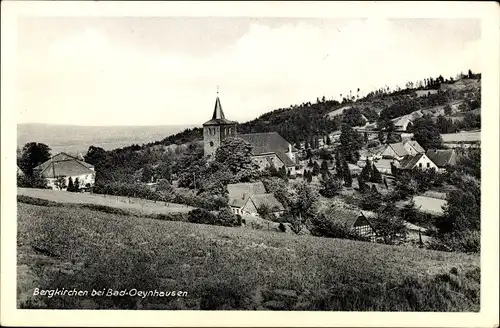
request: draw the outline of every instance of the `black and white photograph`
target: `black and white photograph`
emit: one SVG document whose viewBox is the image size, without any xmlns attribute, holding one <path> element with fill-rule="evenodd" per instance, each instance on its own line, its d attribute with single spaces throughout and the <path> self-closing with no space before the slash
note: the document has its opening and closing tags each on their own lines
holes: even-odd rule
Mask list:
<svg viewBox="0 0 500 328">
<path fill-rule="evenodd" d="M 2 53 L 2 64 L 13 76 L 4 97 L 16 96 L 10 107 L 2 99 L 2 128 L 7 124 L 3 117 L 9 111 L 12 137 L 5 148 L 2 134 L 2 224 L 10 220 L 13 247 L 10 303 L 27 317 L 34 310 L 87 310 L 151 310 L 156 314 L 207 311 L 222 314 L 234 310 L 258 313 L 281 312 L 280 316 L 337 312 L 464 313 L 476 315 L 489 310 L 489 325 L 498 325 L 498 311 L 491 313 L 491 304 L 498 305 L 498 290 L 486 292 L 497 299 L 485 300 L 485 276 L 498 286 L 498 230 L 498 196 L 498 106 L 497 63 L 489 68 L 483 15 L 447 14 L 442 17 L 374 14 L 353 10 L 339 16 L 329 12 L 334 3 L 315 3 L 315 9 L 325 7 L 323 14 L 306 15 L 294 10 L 294 3 L 266 3 L 279 11 L 217 14 L 218 8 L 249 6 L 253 3 L 193 3 L 211 9 L 162 15 L 129 11 L 78 13 L 78 2 L 70 3 L 73 14 L 52 13 L 16 15 L 9 64 Z M 4 215 L 4 174 L 10 176 L 11 216 Z M 498 23 L 498 4 L 464 2 L 464 8 L 489 8 Z M 85 10 L 111 4 L 98 1 L 81 6 Z M 498 39 L 493 39 L 491 53 L 498 62 Z M 3 163 L 7 152 L 17 175 Z M 494 91 L 485 98 L 485 89 Z"/>
</svg>

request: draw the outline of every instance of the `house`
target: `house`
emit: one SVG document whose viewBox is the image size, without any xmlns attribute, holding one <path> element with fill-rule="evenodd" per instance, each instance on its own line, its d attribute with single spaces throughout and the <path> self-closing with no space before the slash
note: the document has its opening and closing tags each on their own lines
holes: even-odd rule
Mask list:
<svg viewBox="0 0 500 328">
<path fill-rule="evenodd" d="M 401 117 L 403 118 L 398 119 L 395 121 L 394 122 L 394 126 L 397 132 L 398 131 L 406 131 L 408 127 L 408 125 L 411 125 L 411 121 L 410 118 L 406 117 Z"/>
<path fill-rule="evenodd" d="M 424 170 L 428 169 L 433 168 L 438 172 L 438 168 L 435 163 L 431 160 L 424 153 L 420 153 L 415 155 L 407 155 L 395 165 L 401 170 L 411 170 L 417 168 Z"/>
<path fill-rule="evenodd" d="M 58 189 L 55 183 L 57 178 L 61 177 L 65 178 L 66 185 L 67 187 L 70 177 L 74 181 L 78 179 L 81 188 L 86 189 L 92 187 L 95 183 L 95 174 L 94 166 L 65 153 L 61 152 L 45 162 L 34 168 L 34 171 L 39 172 L 42 177 L 46 179 L 48 188 Z"/>
<path fill-rule="evenodd" d="M 268 206 L 272 213 L 277 216 L 283 213 L 284 209 L 283 205 L 277 200 L 273 194 L 267 193 L 262 182 L 257 182 L 253 183 L 244 183 L 230 184 L 227 186 L 229 202 L 228 203 L 233 213 L 243 215 L 247 214 L 252 215 L 258 215 L 258 210 L 260 206 L 264 205 Z"/>
<path fill-rule="evenodd" d="M 370 222 L 376 215 L 375 213 L 368 211 L 363 211 L 355 210 L 344 208 L 337 207 L 333 207 L 328 209 L 325 213 L 327 217 L 335 223 L 348 230 L 349 231 L 357 233 L 361 236 L 370 238 L 370 241 L 375 241 L 377 234 L 373 226 Z"/>
<path fill-rule="evenodd" d="M 457 161 L 457 155 L 455 149 L 430 149 L 426 152 L 426 156 L 435 163 L 438 168 L 438 172 L 446 172 L 446 167 L 455 165 Z"/>
<path fill-rule="evenodd" d="M 380 153 L 381 157 L 387 159 L 391 159 L 402 160 L 405 156 L 410 155 L 414 155 L 422 153 L 425 153 L 425 150 L 419 145 L 417 141 L 408 140 L 403 142 L 388 144 L 387 145 L 384 150 Z"/>
<path fill-rule="evenodd" d="M 295 175 L 295 171 L 297 164 L 297 154 L 298 150 L 276 132 L 244 134 L 237 134 L 237 122 L 226 119 L 218 96 L 217 95 L 214 111 L 211 119 L 203 124 L 204 148 L 204 153 L 208 160 L 213 160 L 215 156 L 216 151 L 224 139 L 231 136 L 240 138 L 251 144 L 252 148 L 252 159 L 262 170 L 272 165 L 279 169 L 284 166 L 291 175 Z"/>
<path fill-rule="evenodd" d="M 263 133 L 241 134 L 237 136 L 249 143 L 252 147 L 252 159 L 258 164 L 261 169 L 264 169 L 272 165 L 273 165 L 278 169 L 284 166 L 291 175 L 295 175 L 296 166 L 298 166 L 297 159 L 297 149 L 284 139 L 276 132 L 271 132 L 267 133 Z"/>
</svg>

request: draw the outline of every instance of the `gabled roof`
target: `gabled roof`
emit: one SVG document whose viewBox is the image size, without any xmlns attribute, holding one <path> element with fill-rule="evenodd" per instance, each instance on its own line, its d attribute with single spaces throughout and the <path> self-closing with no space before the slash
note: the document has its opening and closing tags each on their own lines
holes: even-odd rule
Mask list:
<svg viewBox="0 0 500 328">
<path fill-rule="evenodd" d="M 404 144 L 401 142 L 398 143 L 388 144 L 389 148 L 390 146 L 396 154 L 396 155 L 401 156 L 409 155 L 406 149 L 404 148 Z"/>
<path fill-rule="evenodd" d="M 250 196 L 254 195 L 265 194 L 266 192 L 265 188 L 262 182 L 256 182 L 254 183 L 246 183 L 228 184 L 227 186 L 229 202 L 229 205 L 235 207 L 243 207 L 246 203 Z"/>
<path fill-rule="evenodd" d="M 423 148 L 417 141 L 413 140 L 409 140 L 404 143 L 406 143 L 410 144 L 418 153 L 425 153 L 425 150 Z"/>
<path fill-rule="evenodd" d="M 219 97 L 217 96 L 216 100 L 213 114 L 212 119 L 208 121 L 203 124 L 204 126 L 211 125 L 218 125 L 237 124 L 237 122 L 226 119 L 223 111 L 222 108 Z"/>
<path fill-rule="evenodd" d="M 250 196 L 250 201 L 252 201 L 256 209 L 263 205 L 267 205 L 270 209 L 280 211 L 284 211 L 284 207 L 276 198 L 272 193 L 266 193 L 268 194 L 254 195 Z"/>
<path fill-rule="evenodd" d="M 417 163 L 425 154 L 421 153 L 414 155 L 408 155 L 406 156 L 401 160 L 399 164 L 399 168 L 404 170 L 405 169 L 413 169 L 413 168 Z"/>
<path fill-rule="evenodd" d="M 276 152 L 277 157 L 282 161 L 286 168 L 287 167 L 294 167 L 296 164 L 283 152 Z"/>
<path fill-rule="evenodd" d="M 52 157 L 50 160 L 48 160 L 33 169 L 39 171 L 41 175 L 45 178 L 54 178 L 60 176 L 75 176 L 94 173 L 93 169 L 94 167 L 93 165 L 89 164 L 63 152 L 62 152 Z"/>
<path fill-rule="evenodd" d="M 252 155 L 258 155 L 276 153 L 287 153 L 291 144 L 283 138 L 276 132 L 270 132 L 266 133 L 241 134 L 236 137 L 243 139 L 252 145 Z M 291 148 L 294 153 L 298 150 L 292 145 Z"/>
<path fill-rule="evenodd" d="M 432 161 L 439 167 L 444 167 L 448 165 L 454 165 L 456 162 L 456 152 L 452 149 L 432 149 L 434 150 L 429 149 L 426 154 L 427 157 Z"/>
</svg>

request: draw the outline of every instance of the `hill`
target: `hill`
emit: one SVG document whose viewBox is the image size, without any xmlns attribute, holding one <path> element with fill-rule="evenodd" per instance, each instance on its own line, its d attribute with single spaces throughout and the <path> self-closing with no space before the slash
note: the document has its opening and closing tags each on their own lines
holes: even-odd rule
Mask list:
<svg viewBox="0 0 500 328">
<path fill-rule="evenodd" d="M 359 242 L 245 229 L 153 220 L 141 217 L 123 216 L 66 206 L 47 207 L 18 203 L 18 304 L 21 308 L 128 309 L 236 309 L 376 311 L 479 311 L 479 256 L 432 251 Z M 91 296 L 92 290 L 183 291 L 177 297 Z M 72 288 L 87 290 L 89 294 L 78 297 L 55 295 L 51 297 L 33 296 L 34 287 L 41 289 Z"/>
<path fill-rule="evenodd" d="M 20 149 L 25 144 L 33 141 L 45 143 L 50 146 L 53 154 L 63 151 L 75 154 L 79 152 L 85 154 L 90 146 L 94 145 L 102 148 L 106 150 L 110 150 L 136 144 L 141 145 L 165 138 L 166 136 L 178 133 L 191 126 L 172 125 L 170 126 L 89 126 L 67 125 L 39 124 L 17 124 L 17 144 Z"/>
</svg>

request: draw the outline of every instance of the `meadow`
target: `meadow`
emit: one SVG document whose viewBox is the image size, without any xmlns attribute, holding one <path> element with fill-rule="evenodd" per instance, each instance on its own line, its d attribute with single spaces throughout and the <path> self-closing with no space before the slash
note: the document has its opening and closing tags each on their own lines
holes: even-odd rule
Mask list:
<svg viewBox="0 0 500 328">
<path fill-rule="evenodd" d="M 137 216 L 117 215 L 69 205 L 55 204 L 40 206 L 18 202 L 17 260 L 18 264 L 18 308 L 124 309 L 261 310 L 393 311 L 479 311 L 479 256 L 426 250 L 336 239 L 331 239 L 233 227 L 225 227 L 156 220 Z M 33 296 L 34 287 L 42 289 L 65 288 L 131 290 L 186 291 L 188 295 L 181 297 L 103 297 Z"/>
<path fill-rule="evenodd" d="M 90 204 L 111 207 L 126 210 L 138 214 L 148 215 L 153 214 L 180 213 L 186 213 L 195 208 L 187 205 L 165 202 L 157 202 L 138 198 L 119 196 L 84 193 L 76 193 L 64 191 L 47 189 L 23 188 L 18 188 L 17 195 L 35 198 L 66 204 Z"/>
</svg>

